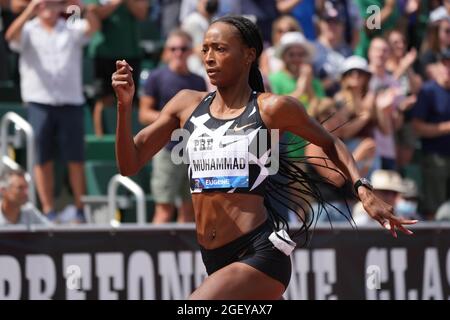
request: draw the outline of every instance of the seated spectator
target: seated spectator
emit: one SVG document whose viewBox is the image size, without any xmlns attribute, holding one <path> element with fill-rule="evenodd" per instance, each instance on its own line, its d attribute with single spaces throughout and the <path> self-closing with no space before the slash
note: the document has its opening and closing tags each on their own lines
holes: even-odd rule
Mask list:
<svg viewBox="0 0 450 320">
<path fill-rule="evenodd" d="M 450 107 L 450 48 L 441 54 L 439 62 L 437 66 L 439 71 L 437 80 L 431 80 L 425 83 L 419 93 L 416 104 L 412 110 L 412 124 L 416 134 L 420 137 L 422 144 L 422 162 L 421 167 L 422 171 L 423 191 L 423 207 L 421 210 L 428 219 L 433 220 L 436 212 L 439 206 L 450 198 Z"/>
<path fill-rule="evenodd" d="M 396 202 L 400 193 L 404 192 L 404 187 L 401 176 L 397 172 L 389 170 L 377 170 L 373 172 L 370 180 L 374 190 L 374 194 L 380 199 L 395 208 Z M 362 225 L 367 224 L 375 220 L 370 220 L 368 216 L 363 207 L 361 202 L 358 202 L 353 208 L 353 219 L 357 225 Z"/>
<path fill-rule="evenodd" d="M 0 208 L 0 226 L 13 225 L 29 225 L 33 224 L 46 225 L 51 225 L 50 221 L 29 202 L 28 193 L 28 183 L 25 178 L 25 172 L 21 170 L 4 169 L 0 178 L 0 191 L 1 195 Z"/>
</svg>

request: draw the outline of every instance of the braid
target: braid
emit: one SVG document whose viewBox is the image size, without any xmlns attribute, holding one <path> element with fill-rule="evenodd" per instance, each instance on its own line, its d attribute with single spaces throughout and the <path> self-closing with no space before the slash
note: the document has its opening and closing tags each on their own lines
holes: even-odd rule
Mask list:
<svg viewBox="0 0 450 320">
<path fill-rule="evenodd" d="M 251 48 L 255 48 L 256 52 L 256 60 L 252 63 L 249 76 L 249 84 L 253 91 L 264 92 L 264 88 L 263 79 L 256 62 L 259 58 L 263 50 L 263 42 L 261 34 L 257 26 L 253 22 L 246 18 L 241 16 L 225 16 L 214 21 L 214 23 L 220 22 L 229 24 L 234 26 L 239 32 L 239 34 L 243 41 L 247 46 Z"/>
<path fill-rule="evenodd" d="M 308 156 L 295 157 L 294 152 L 305 148 L 308 143 L 286 142 L 288 143 L 280 143 L 279 169 L 277 174 L 269 176 L 263 203 L 267 209 L 269 219 L 274 229 L 286 228 L 289 234 L 289 224 L 282 211 L 288 210 L 295 213 L 301 223 L 300 229 L 292 234 L 293 240 L 304 245 L 310 241 L 309 234 L 309 229 L 315 225 L 320 214 L 328 214 L 327 206 L 330 206 L 344 216 L 350 223 L 354 225 L 351 215 L 346 214 L 325 199 L 322 195 L 320 185 L 335 186 L 327 179 L 320 176 L 312 177 L 306 172 L 305 167 L 323 166 L 308 163 Z M 256 59 L 251 65 L 248 82 L 253 91 L 264 92 L 263 80 L 256 61 L 260 56 L 263 49 L 263 43 L 261 35 L 256 25 L 248 19 L 240 16 L 226 16 L 214 21 L 232 25 L 237 29 L 242 40 L 247 46 L 256 50 Z M 346 199 L 339 187 L 333 187 L 334 191 L 344 200 L 347 207 L 347 212 L 350 212 Z M 318 202 L 318 210 L 313 210 L 312 201 Z M 339 170 L 328 168 L 333 170 L 345 178 Z M 288 150 L 288 146 L 295 150 Z M 327 158 L 319 158 L 325 161 Z"/>
</svg>

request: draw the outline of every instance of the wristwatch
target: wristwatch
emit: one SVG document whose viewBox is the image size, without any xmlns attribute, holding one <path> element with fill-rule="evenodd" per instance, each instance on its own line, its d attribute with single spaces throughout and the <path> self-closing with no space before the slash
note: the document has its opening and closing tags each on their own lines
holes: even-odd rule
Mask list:
<svg viewBox="0 0 450 320">
<path fill-rule="evenodd" d="M 354 190 L 357 196 L 358 196 L 358 188 L 362 186 L 372 191 L 373 189 L 373 187 L 369 180 L 365 178 L 361 178 L 357 180 L 354 185 Z"/>
</svg>

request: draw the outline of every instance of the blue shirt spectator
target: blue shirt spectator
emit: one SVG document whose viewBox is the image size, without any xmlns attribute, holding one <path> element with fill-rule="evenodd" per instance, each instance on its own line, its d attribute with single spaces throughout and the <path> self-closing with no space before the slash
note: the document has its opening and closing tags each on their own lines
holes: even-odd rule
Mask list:
<svg viewBox="0 0 450 320">
<path fill-rule="evenodd" d="M 155 108 L 160 111 L 168 101 L 178 93 L 182 89 L 189 89 L 201 91 L 206 91 L 206 87 L 204 79 L 196 74 L 190 73 L 184 74 L 184 75 L 176 73 L 166 66 L 163 66 L 150 73 L 150 74 L 144 85 L 144 90 L 143 88 L 144 95 L 152 96 L 155 100 Z"/>
<path fill-rule="evenodd" d="M 425 83 L 419 93 L 417 103 L 413 109 L 411 114 L 413 118 L 417 118 L 427 123 L 433 123 L 435 124 L 446 121 L 450 121 L 450 90 L 440 86 L 436 81 L 432 80 Z M 450 134 L 444 135 L 433 137 L 422 137 L 422 147 L 425 152 L 430 153 L 435 153 L 448 156 L 450 155 Z"/>
<path fill-rule="evenodd" d="M 308 40 L 316 40 L 316 33 L 313 19 L 315 14 L 315 0 L 303 0 L 297 5 L 292 9 L 291 13 L 299 22 L 303 30 L 304 34 Z"/>
</svg>

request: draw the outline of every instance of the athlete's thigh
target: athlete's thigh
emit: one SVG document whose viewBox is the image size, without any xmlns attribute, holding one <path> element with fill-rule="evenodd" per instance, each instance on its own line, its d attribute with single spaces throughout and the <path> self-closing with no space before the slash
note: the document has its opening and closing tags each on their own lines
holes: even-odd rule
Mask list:
<svg viewBox="0 0 450 320">
<path fill-rule="evenodd" d="M 284 285 L 280 282 L 270 277 L 264 273 L 244 263 L 235 262 L 219 270 L 207 277 L 200 287 L 192 293 L 189 299 L 196 300 L 208 300 L 212 299 L 219 300 L 258 300 L 280 299 L 285 289 Z"/>
</svg>

